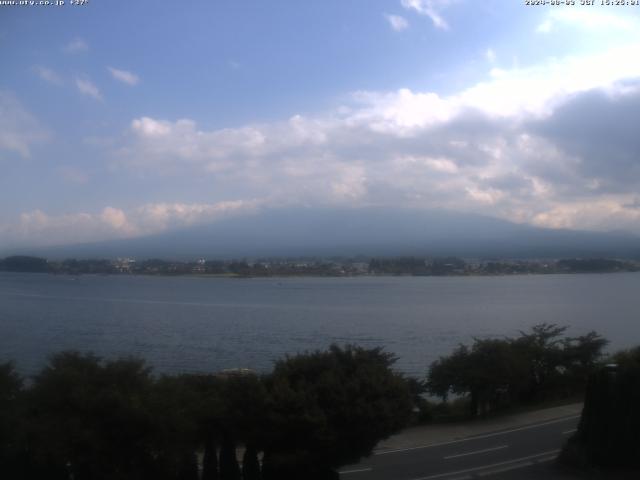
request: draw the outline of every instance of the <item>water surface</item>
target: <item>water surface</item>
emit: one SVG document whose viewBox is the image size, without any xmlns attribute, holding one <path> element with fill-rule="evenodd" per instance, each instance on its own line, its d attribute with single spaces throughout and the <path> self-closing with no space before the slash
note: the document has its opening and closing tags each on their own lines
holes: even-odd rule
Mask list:
<svg viewBox="0 0 640 480">
<path fill-rule="evenodd" d="M 56 276 L 44 274 L 0 273 L 0 361 L 14 359 L 22 373 L 32 374 L 42 367 L 51 353 L 66 349 L 91 351 L 106 357 L 133 355 L 144 357 L 158 372 L 210 372 L 233 367 L 246 367 L 269 372 L 275 359 L 301 351 L 325 348 L 332 343 L 354 343 L 368 347 L 381 346 L 398 356 L 397 368 L 410 375 L 423 376 L 431 361 L 475 337 L 515 335 L 537 323 L 548 322 L 571 326 L 568 333 L 576 336 L 595 329 L 611 341 L 611 350 L 640 344 L 640 273 L 482 277 L 392 277 L 244 279 L 220 278 L 127 276 Z"/>
</svg>

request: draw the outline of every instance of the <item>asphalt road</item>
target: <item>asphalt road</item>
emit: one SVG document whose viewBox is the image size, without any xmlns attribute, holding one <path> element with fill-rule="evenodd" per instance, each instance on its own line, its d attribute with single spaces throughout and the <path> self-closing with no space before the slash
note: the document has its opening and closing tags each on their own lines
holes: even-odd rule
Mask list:
<svg viewBox="0 0 640 480">
<path fill-rule="evenodd" d="M 453 441 L 409 448 L 379 452 L 357 464 L 341 469 L 341 480 L 459 480 L 476 478 L 534 467 L 554 460 L 565 441 L 575 431 L 579 418 L 578 414 L 567 417 L 501 431 L 497 431 Z"/>
</svg>

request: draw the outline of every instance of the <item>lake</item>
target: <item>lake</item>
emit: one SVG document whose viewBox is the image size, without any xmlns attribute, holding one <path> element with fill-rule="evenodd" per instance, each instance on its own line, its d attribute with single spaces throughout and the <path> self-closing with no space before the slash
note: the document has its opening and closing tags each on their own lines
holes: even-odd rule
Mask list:
<svg viewBox="0 0 640 480">
<path fill-rule="evenodd" d="M 43 274 L 0 273 L 0 361 L 15 360 L 21 374 L 32 374 L 42 367 L 51 353 L 66 349 L 89 351 L 109 358 L 131 355 L 144 357 L 157 373 L 214 372 L 224 368 L 245 367 L 267 373 L 275 360 L 287 354 L 325 348 L 332 343 L 353 343 L 368 347 L 380 346 L 397 355 L 396 369 L 415 376 L 423 376 L 432 361 L 452 350 L 459 342 L 469 342 L 474 337 L 513 336 L 537 323 L 546 322 L 570 326 L 567 334 L 577 336 L 594 329 L 611 341 L 610 350 L 640 345 L 640 273 L 480 277 L 255 278 L 251 279 L 183 277 L 118 276 L 58 276 Z"/>
</svg>

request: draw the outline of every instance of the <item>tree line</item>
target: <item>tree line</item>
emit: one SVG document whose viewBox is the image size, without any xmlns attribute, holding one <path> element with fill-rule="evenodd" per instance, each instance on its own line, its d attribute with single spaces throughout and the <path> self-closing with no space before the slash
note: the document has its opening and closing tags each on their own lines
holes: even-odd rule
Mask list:
<svg viewBox="0 0 640 480">
<path fill-rule="evenodd" d="M 429 369 L 426 389 L 430 394 L 446 400 L 451 394 L 468 399 L 468 412 L 471 417 L 520 404 L 528 404 L 583 395 L 590 374 L 596 370 L 603 355 L 603 350 L 608 341 L 593 331 L 581 336 L 569 337 L 564 335 L 568 327 L 544 323 L 532 327 L 529 332 L 521 332 L 516 338 L 486 339 L 475 339 L 471 345 L 459 345 L 449 356 L 444 356 L 432 363 Z"/>
<path fill-rule="evenodd" d="M 426 257 L 392 257 L 367 259 L 363 257 L 321 259 L 317 258 L 295 259 L 278 258 L 249 261 L 245 259 L 223 260 L 171 261 L 153 258 L 137 261 L 128 258 L 115 260 L 101 259 L 68 259 L 57 261 L 31 256 L 11 256 L 0 260 L 0 271 L 81 275 L 86 274 L 198 275 L 238 276 L 244 277 L 300 276 L 406 275 L 417 276 L 511 275 L 569 273 L 635 272 L 640 269 L 638 261 L 628 260 L 593 258 L 550 260 L 494 260 L 469 262 L 457 257 L 432 258 Z"/>
<path fill-rule="evenodd" d="M 395 357 L 378 348 L 366 349 L 355 346 L 334 346 L 327 350 L 287 357 L 279 361 L 269 375 L 239 374 L 215 375 L 187 374 L 155 377 L 143 360 L 132 358 L 104 360 L 90 354 L 64 352 L 53 356 L 45 367 L 27 383 L 10 363 L 0 364 L 0 470 L 3 478 L 67 480 L 137 479 L 176 480 L 247 480 L 326 479 L 339 478 L 336 469 L 370 454 L 377 442 L 402 428 L 410 418 L 412 406 L 407 380 L 391 369 Z"/>
<path fill-rule="evenodd" d="M 603 350 L 608 342 L 594 331 L 578 337 L 566 337 L 566 327 L 543 323 L 512 338 L 476 339 L 431 363 L 425 380 L 406 378 L 392 369 L 395 357 L 379 348 L 369 349 L 351 345 L 286 357 L 276 362 L 272 372 L 263 376 L 250 373 L 155 375 L 140 358 L 105 360 L 88 353 L 64 352 L 54 355 L 38 374 L 29 379 L 22 378 L 11 363 L 0 364 L 0 470 L 13 479 L 91 480 L 132 479 L 183 480 L 241 480 L 338 479 L 337 469 L 370 454 L 378 442 L 404 427 L 413 419 L 415 407 L 430 408 L 424 393 L 446 400 L 453 396 L 466 402 L 468 416 L 473 417 L 517 405 L 582 396 L 588 384 L 593 398 L 584 412 L 598 412 L 613 388 L 619 401 L 609 422 L 598 421 L 602 413 L 586 415 L 592 420 L 583 420 L 580 437 L 585 445 L 603 436 L 602 431 L 611 428 L 612 421 L 622 426 L 640 402 L 640 349 L 618 360 L 639 368 L 622 370 L 613 384 L 608 377 L 593 385 L 602 368 Z M 637 439 L 638 429 L 629 432 L 625 438 Z"/>
</svg>

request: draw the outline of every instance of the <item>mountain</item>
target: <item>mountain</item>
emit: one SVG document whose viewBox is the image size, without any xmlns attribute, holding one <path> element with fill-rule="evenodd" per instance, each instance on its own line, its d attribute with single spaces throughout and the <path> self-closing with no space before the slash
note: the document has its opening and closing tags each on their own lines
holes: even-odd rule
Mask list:
<svg viewBox="0 0 640 480">
<path fill-rule="evenodd" d="M 138 238 L 16 252 L 42 255 L 49 258 L 64 258 L 111 257 L 126 256 L 139 258 L 192 259 L 200 257 L 215 259 L 236 258 L 322 256 L 390 256 L 413 255 L 435 256 L 452 255 L 466 257 L 525 258 L 592 257 L 597 256 L 640 257 L 640 237 L 624 233 L 601 233 L 581 231 L 544 229 L 483 216 L 446 211 L 378 208 L 344 209 L 289 208 L 285 209 L 272 209 L 218 221 L 212 224 L 194 227 Z"/>
</svg>

